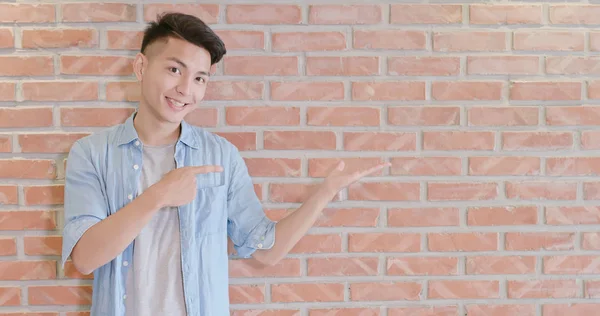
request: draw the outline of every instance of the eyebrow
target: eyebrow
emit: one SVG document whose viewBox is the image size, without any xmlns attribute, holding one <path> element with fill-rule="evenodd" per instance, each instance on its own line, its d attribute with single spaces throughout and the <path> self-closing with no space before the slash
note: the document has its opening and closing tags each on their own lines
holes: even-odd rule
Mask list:
<svg viewBox="0 0 600 316">
<path fill-rule="evenodd" d="M 175 57 L 169 57 L 166 59 L 173 61 L 174 61 L 182 66 L 182 67 L 187 69 L 188 67 L 184 62 L 179 59 Z M 210 76 L 210 73 L 205 71 L 198 71 L 199 74 L 207 76 Z"/>
</svg>

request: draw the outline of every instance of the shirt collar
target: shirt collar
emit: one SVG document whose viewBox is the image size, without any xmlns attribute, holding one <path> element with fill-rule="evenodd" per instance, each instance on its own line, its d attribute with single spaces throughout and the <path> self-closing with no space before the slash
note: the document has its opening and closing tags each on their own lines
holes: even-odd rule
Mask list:
<svg viewBox="0 0 600 316">
<path fill-rule="evenodd" d="M 134 126 L 133 121 L 135 117 L 138 112 L 134 111 L 127 119 L 123 124 L 123 128 L 119 136 L 118 141 L 118 145 L 128 144 L 135 140 L 139 140 L 138 134 Z M 197 149 L 199 148 L 196 139 L 194 136 L 194 132 L 192 126 L 188 123 L 182 120 L 181 125 L 181 133 L 178 141 L 180 141 L 186 145 L 193 148 Z"/>
</svg>

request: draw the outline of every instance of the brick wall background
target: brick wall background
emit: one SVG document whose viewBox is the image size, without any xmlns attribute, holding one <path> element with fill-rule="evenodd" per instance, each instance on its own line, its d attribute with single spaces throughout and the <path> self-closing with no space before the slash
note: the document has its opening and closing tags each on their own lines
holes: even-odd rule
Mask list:
<svg viewBox="0 0 600 316">
<path fill-rule="evenodd" d="M 145 22 L 168 9 L 196 14 L 214 27 L 226 43 L 229 53 L 218 66 L 204 105 L 187 119 L 227 137 L 241 149 L 269 216 L 277 220 L 299 205 L 311 187 L 337 159 L 345 159 L 350 168 L 372 165 L 381 160 L 392 161 L 393 167 L 346 190 L 286 259 L 272 269 L 258 269 L 245 260 L 231 260 L 231 301 L 234 316 L 456 316 L 508 316 L 592 315 L 598 312 L 600 293 L 600 182 L 596 177 L 600 171 L 600 87 L 600 5 L 582 3 L 530 2 L 425 4 L 390 1 L 353 1 L 354 5 L 332 0 L 320 5 L 302 1 L 274 2 L 211 1 L 206 3 L 74 2 L 52 0 L 36 3 L 0 3 L 0 301 L 0 315 L 84 316 L 91 299 L 91 279 L 77 274 L 69 264 L 64 271 L 57 266 L 60 255 L 65 156 L 74 140 L 91 132 L 124 121 L 140 98 L 131 67 Z"/>
</svg>

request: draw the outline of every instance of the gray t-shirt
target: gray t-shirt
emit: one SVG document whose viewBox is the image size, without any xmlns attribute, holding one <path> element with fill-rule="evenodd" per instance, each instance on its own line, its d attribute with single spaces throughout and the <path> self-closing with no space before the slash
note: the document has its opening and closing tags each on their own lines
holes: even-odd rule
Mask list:
<svg viewBox="0 0 600 316">
<path fill-rule="evenodd" d="M 159 210 L 136 238 L 134 242 L 133 258 L 127 280 L 126 316 L 150 316 L 154 315 L 185 316 L 186 312 L 183 290 L 181 260 L 179 217 L 176 207 L 167 207 Z M 175 168 L 174 152 L 175 144 L 163 146 L 143 146 L 143 164 L 139 185 L 140 193 L 158 181 L 167 173 Z"/>
</svg>

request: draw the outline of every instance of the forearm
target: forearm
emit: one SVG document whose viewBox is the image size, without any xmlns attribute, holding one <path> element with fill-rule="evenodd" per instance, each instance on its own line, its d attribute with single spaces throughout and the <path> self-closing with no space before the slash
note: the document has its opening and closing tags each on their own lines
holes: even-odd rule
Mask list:
<svg viewBox="0 0 600 316">
<path fill-rule="evenodd" d="M 264 264 L 271 265 L 275 264 L 288 254 L 289 252 L 307 232 L 313 225 L 329 202 L 333 199 L 337 192 L 322 185 L 318 190 L 305 201 L 299 208 L 276 223 L 275 234 L 275 242 L 272 248 L 268 249 L 260 249 L 254 252 L 253 257 Z"/>
<path fill-rule="evenodd" d="M 117 212 L 91 227 L 86 231 L 75 246 L 71 255 L 72 260 L 77 270 L 84 274 L 89 274 L 99 267 L 110 261 L 119 255 L 136 237 L 160 207 L 157 196 L 151 192 L 146 191 Z"/>
</svg>

